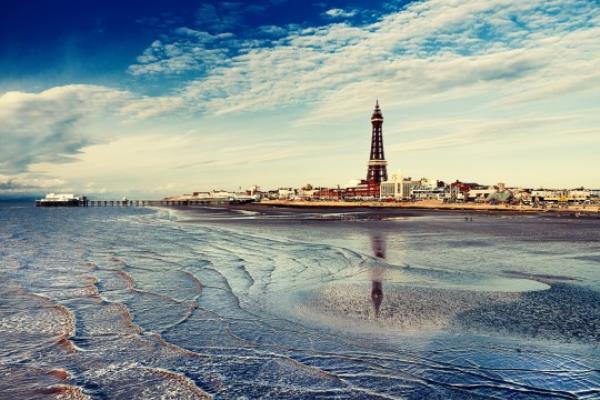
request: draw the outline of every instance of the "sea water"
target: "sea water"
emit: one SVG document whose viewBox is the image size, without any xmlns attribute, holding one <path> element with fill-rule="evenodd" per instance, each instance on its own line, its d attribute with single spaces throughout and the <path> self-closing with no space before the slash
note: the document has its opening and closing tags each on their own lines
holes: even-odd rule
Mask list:
<svg viewBox="0 0 600 400">
<path fill-rule="evenodd" d="M 311 212 L 192 209 L 184 210 L 136 208 L 36 208 L 27 203 L 0 203 L 0 398 L 117 399 L 256 398 L 475 399 L 600 398 L 600 220 L 510 215 L 473 215 L 408 212 Z"/>
</svg>

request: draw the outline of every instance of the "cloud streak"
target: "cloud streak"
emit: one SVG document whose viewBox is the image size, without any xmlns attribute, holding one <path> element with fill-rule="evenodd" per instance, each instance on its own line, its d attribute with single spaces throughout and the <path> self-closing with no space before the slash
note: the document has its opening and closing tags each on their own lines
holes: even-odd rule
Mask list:
<svg viewBox="0 0 600 400">
<path fill-rule="evenodd" d="M 11 177 L 0 175 L 0 192 L 7 193 L 13 193 L 36 192 L 42 189 L 46 189 L 63 188 L 66 182 L 64 180 L 53 178 L 38 177 L 25 174 Z"/>
<path fill-rule="evenodd" d="M 124 100 L 127 96 L 124 92 L 91 85 L 70 85 L 50 89 L 37 94 L 18 92 L 8 92 L 0 95 L 0 118 L 3 122 L 0 126 L 0 135 L 2 142 L 0 149 L 0 172 L 16 173 L 26 171 L 31 163 L 38 162 L 67 162 L 83 148 L 102 138 L 90 134 L 89 130 L 85 125 L 92 122 L 91 114 L 97 115 L 97 109 L 104 110 Z"/>
</svg>

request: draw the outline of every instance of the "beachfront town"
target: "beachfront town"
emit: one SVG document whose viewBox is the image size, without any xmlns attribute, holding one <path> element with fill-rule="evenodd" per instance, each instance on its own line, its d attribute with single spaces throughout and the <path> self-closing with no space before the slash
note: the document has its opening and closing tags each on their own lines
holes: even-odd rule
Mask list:
<svg viewBox="0 0 600 400">
<path fill-rule="evenodd" d="M 299 188 L 288 187 L 265 190 L 258 186 L 254 186 L 244 191 L 232 192 L 221 190 L 198 192 L 166 198 L 170 200 L 234 199 L 268 202 L 302 202 L 315 201 L 342 202 L 422 202 L 426 201 L 444 203 L 486 203 L 492 205 L 527 205 L 540 208 L 572 204 L 585 205 L 600 202 L 600 189 L 577 188 L 565 189 L 532 188 L 514 187 L 501 183 L 490 185 L 463 181 L 446 182 L 439 180 L 425 178 L 415 179 L 398 174 L 388 175 L 383 143 L 383 114 L 377 100 L 371 118 L 372 128 L 370 157 L 367 164 L 366 178 L 353 180 L 345 184 L 332 187 L 315 187 L 309 183 Z"/>
<path fill-rule="evenodd" d="M 135 204 L 146 205 L 216 204 L 258 202 L 267 204 L 296 205 L 337 205 L 354 206 L 359 202 L 363 205 L 378 206 L 421 206 L 429 208 L 441 206 L 451 208 L 458 205 L 469 206 L 515 206 L 540 209 L 561 208 L 575 208 L 600 212 L 600 189 L 582 188 L 557 189 L 516 187 L 501 183 L 490 185 L 473 182 L 456 181 L 450 182 L 426 178 L 415 179 L 398 173 L 388 176 L 383 140 L 383 114 L 377 100 L 371 118 L 372 129 L 370 154 L 365 178 L 352 180 L 345 184 L 331 187 L 323 187 L 306 184 L 301 187 L 287 187 L 272 189 L 264 189 L 256 185 L 246 190 L 231 191 L 223 190 L 197 191 L 186 194 L 166 197 L 161 200 L 135 200 Z M 131 204 L 131 200 L 99 200 L 91 201 L 84 196 L 51 193 L 35 203 L 40 206 L 118 205 Z"/>
<path fill-rule="evenodd" d="M 364 183 L 357 183 L 351 182 L 347 185 L 332 188 L 314 187 L 309 184 L 299 188 L 286 187 L 269 190 L 262 190 L 258 185 L 243 191 L 234 192 L 223 190 L 215 190 L 169 197 L 172 200 L 215 199 L 239 199 L 259 201 L 284 201 L 288 202 L 317 201 L 356 202 L 416 202 L 428 200 L 432 200 L 444 203 L 470 203 L 505 204 L 516 205 L 523 204 L 543 207 L 564 204 L 578 204 L 582 205 L 600 203 L 600 190 L 594 190 L 582 188 L 570 189 L 537 189 L 514 187 L 508 187 L 502 183 L 488 186 L 476 183 L 458 182 L 446 183 L 442 181 L 423 178 L 415 180 L 397 175 L 393 175 L 391 179 L 381 183 L 378 197 L 368 192 Z"/>
</svg>

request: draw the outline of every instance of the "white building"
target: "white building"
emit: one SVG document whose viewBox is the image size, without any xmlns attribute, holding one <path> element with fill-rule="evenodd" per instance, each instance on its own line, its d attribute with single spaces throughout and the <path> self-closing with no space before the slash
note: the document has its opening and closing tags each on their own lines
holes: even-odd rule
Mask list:
<svg viewBox="0 0 600 400">
<path fill-rule="evenodd" d="M 532 191 L 531 196 L 534 201 L 557 202 L 576 202 L 587 201 L 591 199 L 593 191 L 586 189 L 574 189 L 572 190 L 536 190 Z"/>
<path fill-rule="evenodd" d="M 81 196 L 77 196 L 73 194 L 60 194 L 50 193 L 45 196 L 42 200 L 43 201 L 58 202 L 66 202 L 76 200 L 81 200 L 82 198 Z"/>
<path fill-rule="evenodd" d="M 510 189 L 513 194 L 515 200 L 522 203 L 526 204 L 530 203 L 532 198 L 531 191 L 531 190 L 520 188 L 512 188 Z"/>
<path fill-rule="evenodd" d="M 315 195 L 318 191 L 317 189 L 310 189 L 302 188 L 298 190 L 298 194 L 297 196 L 301 199 L 308 200 L 313 199 Z"/>
<path fill-rule="evenodd" d="M 591 192 L 590 190 L 582 189 L 577 189 L 573 190 L 568 191 L 568 201 L 576 201 L 574 202 L 585 201 L 590 200 L 591 196 Z"/>
<path fill-rule="evenodd" d="M 35 201 L 37 206 L 77 206 L 88 199 L 84 196 L 77 196 L 73 194 L 59 194 L 51 193 L 46 195 L 43 199 Z"/>
<path fill-rule="evenodd" d="M 214 190 L 210 191 L 194 192 L 190 195 L 185 194 L 181 196 L 177 196 L 177 199 L 228 199 L 234 197 L 234 194 L 228 191 L 222 190 Z"/>
<path fill-rule="evenodd" d="M 532 190 L 531 196 L 533 201 L 543 201 L 556 202 L 560 201 L 565 197 L 563 191 L 557 190 L 549 190 L 541 189 L 539 190 Z"/>
<path fill-rule="evenodd" d="M 410 190 L 411 182 L 403 179 L 401 175 L 395 174 L 391 178 L 391 179 L 380 184 L 380 198 L 383 200 L 391 199 L 396 200 L 405 200 L 410 199 L 411 195 Z"/>
<path fill-rule="evenodd" d="M 294 189 L 292 188 L 282 188 L 278 189 L 278 199 L 283 200 L 287 200 L 292 199 L 296 197 L 296 193 Z"/>
<path fill-rule="evenodd" d="M 435 199 L 439 200 L 443 198 L 445 193 L 444 188 L 437 188 L 438 182 L 439 181 L 426 178 L 422 178 L 417 181 L 410 181 L 410 198 L 418 200 Z"/>
<path fill-rule="evenodd" d="M 228 191 L 222 190 L 213 190 L 211 193 L 211 194 L 213 198 L 222 199 L 232 198 L 233 196 L 233 194 Z"/>
<path fill-rule="evenodd" d="M 496 188 L 490 187 L 492 188 L 480 189 L 473 189 L 469 190 L 468 195 L 468 200 L 478 202 L 485 202 L 490 195 L 497 192 Z"/>
<path fill-rule="evenodd" d="M 193 192 L 192 196 L 190 197 L 193 199 L 206 199 L 211 197 L 211 193 L 209 192 Z"/>
</svg>

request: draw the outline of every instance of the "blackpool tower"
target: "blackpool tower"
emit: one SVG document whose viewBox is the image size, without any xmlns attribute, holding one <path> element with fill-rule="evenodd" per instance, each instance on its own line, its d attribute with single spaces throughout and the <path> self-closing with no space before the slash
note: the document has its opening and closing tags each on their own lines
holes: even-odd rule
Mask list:
<svg viewBox="0 0 600 400">
<path fill-rule="evenodd" d="M 384 155 L 382 126 L 383 124 L 383 116 L 377 100 L 371 119 L 372 127 L 372 136 L 370 158 L 368 163 L 367 182 L 370 188 L 379 192 L 379 187 L 380 183 L 388 180 L 387 169 L 387 162 Z"/>
</svg>

